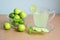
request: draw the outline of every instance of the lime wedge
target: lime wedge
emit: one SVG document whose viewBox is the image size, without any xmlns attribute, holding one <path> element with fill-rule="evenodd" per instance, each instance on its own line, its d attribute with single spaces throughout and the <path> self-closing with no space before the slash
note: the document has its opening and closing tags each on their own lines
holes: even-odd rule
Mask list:
<svg viewBox="0 0 60 40">
<path fill-rule="evenodd" d="M 36 12 L 37 8 L 37 6 L 36 5 L 32 5 L 31 7 L 31 11 L 34 12 Z"/>
</svg>

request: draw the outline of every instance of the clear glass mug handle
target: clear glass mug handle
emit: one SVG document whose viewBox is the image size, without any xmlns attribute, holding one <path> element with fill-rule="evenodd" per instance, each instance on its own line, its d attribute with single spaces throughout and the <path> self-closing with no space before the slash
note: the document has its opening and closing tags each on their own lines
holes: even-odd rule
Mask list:
<svg viewBox="0 0 60 40">
<path fill-rule="evenodd" d="M 51 12 L 49 13 L 53 13 L 52 17 L 50 18 L 48 22 L 50 22 L 55 16 L 56 15 L 54 10 Z"/>
</svg>

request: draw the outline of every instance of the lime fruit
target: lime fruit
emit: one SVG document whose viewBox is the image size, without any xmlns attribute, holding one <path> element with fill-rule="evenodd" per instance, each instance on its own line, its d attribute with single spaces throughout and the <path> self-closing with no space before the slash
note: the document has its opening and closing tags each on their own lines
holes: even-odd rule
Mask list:
<svg viewBox="0 0 60 40">
<path fill-rule="evenodd" d="M 33 28 L 31 25 L 29 29 L 29 34 L 32 34 Z"/>
<path fill-rule="evenodd" d="M 17 30 L 21 32 L 25 31 L 26 28 L 24 24 L 20 24 L 17 28 Z"/>
<path fill-rule="evenodd" d="M 12 28 L 11 27 L 10 23 L 6 22 L 5 24 L 4 22 L 4 29 L 8 30 L 8 29 Z"/>
<path fill-rule="evenodd" d="M 31 9 L 32 12 L 36 12 L 37 10 L 37 6 L 36 5 L 32 5 L 30 9 Z"/>
<path fill-rule="evenodd" d="M 15 14 L 19 14 L 21 11 L 19 8 L 15 8 L 14 11 Z"/>
<path fill-rule="evenodd" d="M 14 20 L 10 23 L 14 26 L 18 26 L 19 23 Z"/>
<path fill-rule="evenodd" d="M 26 13 L 25 12 L 21 12 L 20 15 L 21 18 L 25 18 L 26 17 Z"/>
<path fill-rule="evenodd" d="M 13 19 L 15 15 L 14 13 L 10 13 L 9 15 L 10 16 L 8 17 Z"/>
<path fill-rule="evenodd" d="M 13 22 L 19 23 L 20 19 L 16 19 L 12 21 L 15 21 Z"/>
<path fill-rule="evenodd" d="M 50 31 L 46 28 L 41 28 L 41 32 L 48 32 Z"/>
<path fill-rule="evenodd" d="M 35 30 L 35 32 L 41 32 L 41 28 L 35 27 L 33 27 L 33 30 Z"/>
<path fill-rule="evenodd" d="M 15 19 L 20 19 L 19 15 L 15 15 L 14 18 Z"/>
<path fill-rule="evenodd" d="M 22 19 L 20 19 L 19 22 L 19 24 L 24 24 L 24 20 Z"/>
</svg>

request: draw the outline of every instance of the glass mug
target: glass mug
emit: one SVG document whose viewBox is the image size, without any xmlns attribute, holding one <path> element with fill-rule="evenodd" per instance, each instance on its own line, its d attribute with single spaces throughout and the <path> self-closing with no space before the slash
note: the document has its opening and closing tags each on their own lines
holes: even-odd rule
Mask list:
<svg viewBox="0 0 60 40">
<path fill-rule="evenodd" d="M 49 9 L 41 9 L 39 10 L 38 10 L 34 12 L 33 13 L 33 18 L 35 26 L 38 27 L 43 28 L 41 27 L 46 28 L 48 23 L 55 17 L 55 12 Z M 49 16 L 52 12 L 53 14 L 50 19 Z"/>
<path fill-rule="evenodd" d="M 55 28 L 53 24 L 50 23 L 55 16 L 55 11 L 53 10 L 48 9 L 44 7 L 42 9 L 41 7 L 39 8 L 38 9 L 36 5 L 32 5 L 30 9 L 32 13 L 33 17 L 33 19 L 34 23 L 31 23 L 27 25 L 29 26 L 31 27 L 27 27 L 29 28 L 29 32 L 30 34 L 35 33 L 46 33 L 50 32 Z M 51 13 L 52 14 L 54 14 L 50 17 L 49 17 Z M 34 25 L 32 26 L 29 25 Z"/>
</svg>

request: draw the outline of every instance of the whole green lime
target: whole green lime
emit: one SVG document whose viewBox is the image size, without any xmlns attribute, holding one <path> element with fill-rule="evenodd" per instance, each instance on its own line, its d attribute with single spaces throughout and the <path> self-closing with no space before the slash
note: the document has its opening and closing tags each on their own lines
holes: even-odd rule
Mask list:
<svg viewBox="0 0 60 40">
<path fill-rule="evenodd" d="M 19 15 L 15 15 L 14 18 L 15 19 L 20 19 L 20 16 Z"/>
<path fill-rule="evenodd" d="M 14 20 L 10 23 L 14 26 L 17 26 L 19 23 Z"/>
<path fill-rule="evenodd" d="M 19 8 L 15 8 L 14 11 L 15 14 L 19 14 L 21 11 Z"/>
<path fill-rule="evenodd" d="M 24 24 L 20 24 L 17 28 L 18 31 L 21 32 L 25 31 L 26 28 Z"/>
<path fill-rule="evenodd" d="M 24 24 L 24 20 L 22 19 L 20 19 L 19 22 L 19 24 Z"/>
<path fill-rule="evenodd" d="M 5 30 L 6 29 L 7 30 L 11 28 L 11 27 L 10 23 L 7 22 L 3 24 L 5 25 L 3 26 Z"/>
<path fill-rule="evenodd" d="M 12 18 L 13 19 L 15 15 L 13 12 L 9 14 L 9 18 Z"/>
<path fill-rule="evenodd" d="M 25 12 L 21 12 L 20 15 L 21 18 L 25 18 L 26 17 L 26 13 Z"/>
<path fill-rule="evenodd" d="M 16 19 L 12 21 L 15 21 L 13 22 L 19 23 L 20 19 Z"/>
</svg>

